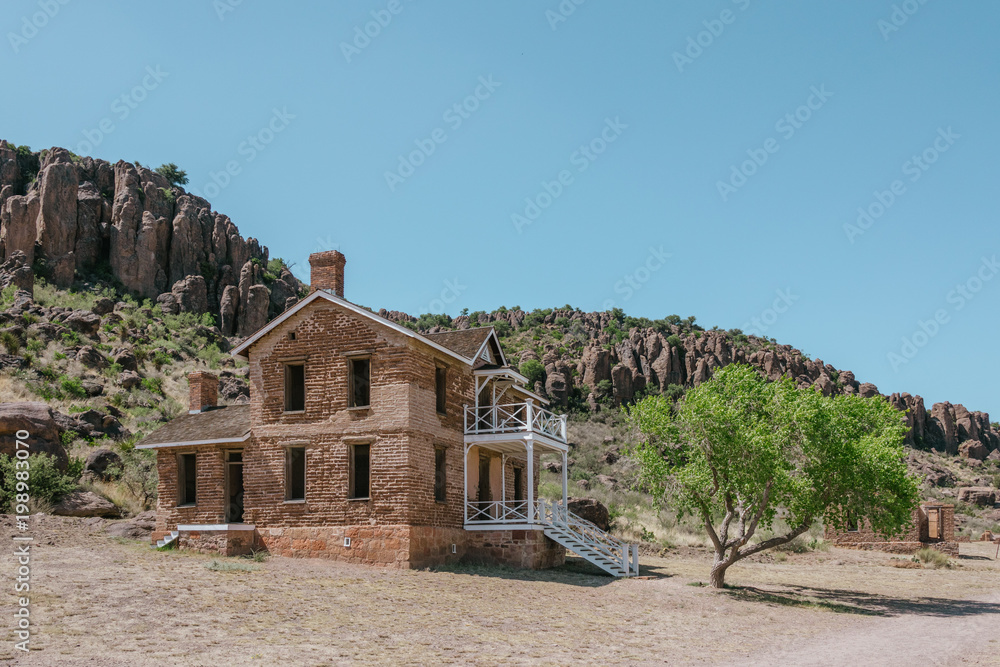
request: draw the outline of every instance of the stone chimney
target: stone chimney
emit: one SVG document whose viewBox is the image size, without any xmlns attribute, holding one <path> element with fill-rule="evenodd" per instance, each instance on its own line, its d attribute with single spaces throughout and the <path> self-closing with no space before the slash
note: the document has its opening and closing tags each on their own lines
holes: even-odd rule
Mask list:
<svg viewBox="0 0 1000 667">
<path fill-rule="evenodd" d="M 198 413 L 207 408 L 217 407 L 218 399 L 218 378 L 215 374 L 203 371 L 191 372 L 188 377 L 190 390 L 189 413 Z"/>
<path fill-rule="evenodd" d="M 309 258 L 311 271 L 310 276 L 310 283 L 311 291 L 321 289 L 330 290 L 342 299 L 344 296 L 344 270 L 346 259 L 344 255 L 337 251 L 329 251 L 311 254 Z"/>
</svg>

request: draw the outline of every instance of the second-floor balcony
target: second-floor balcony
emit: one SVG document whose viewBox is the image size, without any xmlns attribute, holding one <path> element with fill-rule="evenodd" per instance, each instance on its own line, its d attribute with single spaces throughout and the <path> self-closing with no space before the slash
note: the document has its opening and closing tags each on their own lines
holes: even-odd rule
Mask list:
<svg viewBox="0 0 1000 667">
<path fill-rule="evenodd" d="M 566 415 L 558 415 L 528 400 L 522 403 L 499 404 L 480 406 L 465 406 L 465 432 L 466 436 L 483 435 L 510 434 L 516 436 L 532 433 L 543 435 L 562 443 L 567 443 L 566 426 Z"/>
</svg>

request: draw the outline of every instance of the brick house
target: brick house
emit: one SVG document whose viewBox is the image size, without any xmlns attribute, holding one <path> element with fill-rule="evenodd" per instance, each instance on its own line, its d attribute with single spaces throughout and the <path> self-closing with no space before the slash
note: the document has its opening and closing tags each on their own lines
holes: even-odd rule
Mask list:
<svg viewBox="0 0 1000 667">
<path fill-rule="evenodd" d="M 826 530 L 825 538 L 840 547 L 865 549 L 904 554 L 914 553 L 922 548 L 930 547 L 953 556 L 959 556 L 959 546 L 954 534 L 954 505 L 925 502 L 913 511 L 913 522 L 905 534 L 888 540 L 874 532 L 869 526 L 863 524 L 851 526 L 848 530 L 838 531 L 829 526 Z"/>
<path fill-rule="evenodd" d="M 234 555 L 261 548 L 285 556 L 319 557 L 387 566 L 420 568 L 465 559 L 539 569 L 563 563 L 567 548 L 618 577 L 638 572 L 637 545 L 626 545 L 566 510 L 566 417 L 547 410 L 545 400 L 526 387 L 527 379 L 509 365 L 492 327 L 421 335 L 344 299 L 344 255 L 334 251 L 311 255 L 312 293 L 233 349 L 233 354 L 249 361 L 250 405 L 217 406 L 217 377 L 204 372 L 190 374 L 190 410 L 144 439 L 137 447 L 156 450 L 159 479 L 155 542 L 162 545 L 176 540 L 178 547 Z M 539 456 L 545 452 L 563 456 L 562 500 L 553 502 L 538 498 Z"/>
</svg>

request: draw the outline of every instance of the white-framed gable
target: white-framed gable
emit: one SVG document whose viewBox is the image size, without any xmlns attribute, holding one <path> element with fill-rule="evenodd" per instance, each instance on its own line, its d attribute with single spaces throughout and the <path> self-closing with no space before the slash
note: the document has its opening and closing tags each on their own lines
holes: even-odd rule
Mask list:
<svg viewBox="0 0 1000 667">
<path fill-rule="evenodd" d="M 474 357 L 476 361 L 481 360 L 488 364 L 492 364 L 504 367 L 508 365 L 497 335 L 494 328 L 490 326 L 489 334 L 485 339 Z"/>
</svg>

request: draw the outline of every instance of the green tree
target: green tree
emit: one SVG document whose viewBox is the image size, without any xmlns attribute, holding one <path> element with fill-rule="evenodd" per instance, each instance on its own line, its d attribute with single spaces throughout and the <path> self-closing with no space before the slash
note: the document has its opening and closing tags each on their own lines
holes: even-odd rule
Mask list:
<svg viewBox="0 0 1000 667">
<path fill-rule="evenodd" d="M 545 378 L 545 368 L 539 361 L 532 359 L 528 359 L 520 364 L 519 370 L 521 374 L 528 378 L 527 386 L 532 389 L 536 381 L 544 382 Z"/>
<path fill-rule="evenodd" d="M 174 186 L 182 186 L 188 184 L 188 179 L 186 171 L 179 169 L 177 165 L 173 163 L 161 164 L 155 171 L 163 176 Z"/>
<path fill-rule="evenodd" d="M 908 474 L 904 460 L 903 443 L 906 432 L 903 415 L 880 396 L 867 399 L 852 395 L 825 397 L 813 389 L 798 389 L 790 379 L 770 384 L 751 366 L 733 364 L 716 372 L 711 380 L 689 391 L 676 408 L 663 396 L 651 396 L 627 410 L 628 422 L 646 437 L 630 449 L 640 466 L 640 480 L 659 500 L 674 499 L 682 513 L 693 514 L 701 519 L 716 552 L 711 571 L 711 586 L 722 587 L 727 569 L 741 559 L 791 541 L 819 519 L 841 530 L 851 521 L 866 521 L 875 532 L 888 537 L 903 532 L 919 499 L 917 482 Z M 764 540 L 751 542 L 758 528 L 771 529 L 780 508 L 789 531 Z"/>
</svg>

